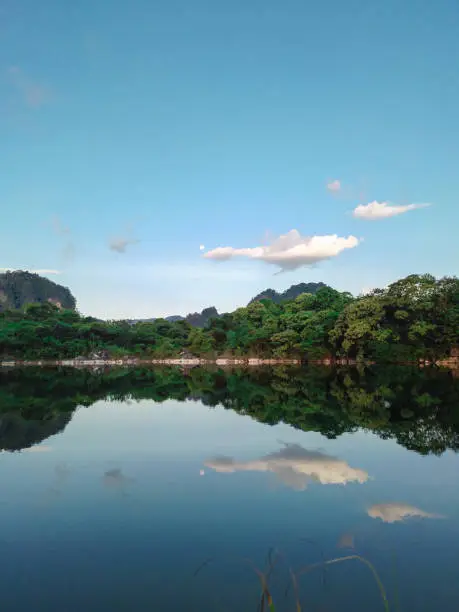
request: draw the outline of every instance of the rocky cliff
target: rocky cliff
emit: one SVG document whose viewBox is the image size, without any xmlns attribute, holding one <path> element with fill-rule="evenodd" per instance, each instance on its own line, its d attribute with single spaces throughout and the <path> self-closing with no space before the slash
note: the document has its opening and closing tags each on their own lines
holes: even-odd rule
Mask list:
<svg viewBox="0 0 459 612">
<path fill-rule="evenodd" d="M 11 309 L 19 309 L 30 303 L 41 303 L 50 302 L 60 307 L 68 309 L 75 309 L 76 305 L 76 300 L 69 289 L 37 274 L 21 271 L 14 271 L 10 272 L 0 273 L 0 311 Z"/>
<path fill-rule="evenodd" d="M 251 303 L 265 299 L 269 299 L 277 303 L 287 300 L 295 299 L 295 298 L 304 293 L 314 294 L 322 288 L 328 287 L 327 285 L 321 282 L 301 283 L 293 285 L 283 292 L 278 292 L 272 289 L 267 289 L 253 298 L 250 303 Z"/>
</svg>

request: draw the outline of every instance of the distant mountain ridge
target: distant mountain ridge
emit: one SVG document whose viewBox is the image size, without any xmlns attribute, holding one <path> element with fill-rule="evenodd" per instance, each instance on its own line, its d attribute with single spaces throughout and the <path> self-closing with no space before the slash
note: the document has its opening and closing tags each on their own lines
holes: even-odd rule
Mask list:
<svg viewBox="0 0 459 612">
<path fill-rule="evenodd" d="M 50 302 L 61 308 L 76 309 L 76 300 L 69 289 L 37 274 L 23 271 L 0 272 L 0 310 L 19 309 L 31 303 L 43 303 Z M 265 299 L 269 299 L 276 303 L 295 298 L 304 293 L 314 294 L 321 289 L 328 286 L 321 282 L 294 284 L 282 293 L 270 288 L 263 291 L 250 300 L 249 304 Z M 201 312 L 188 313 L 185 317 L 180 315 L 173 315 L 165 317 L 165 321 L 172 322 L 185 321 L 194 327 L 205 328 L 211 320 L 223 316 L 212 306 L 204 308 Z M 142 322 L 154 322 L 156 318 L 127 319 L 130 324 Z"/>
<path fill-rule="evenodd" d="M 196 312 L 194 313 L 190 313 L 185 317 L 178 315 L 167 316 L 164 319 L 169 322 L 185 321 L 195 327 L 204 327 L 208 324 L 210 320 L 221 316 L 215 307 L 207 307 L 201 311 L 201 313 Z M 142 322 L 152 322 L 158 319 L 156 318 L 148 318 L 146 319 L 131 319 L 127 321 L 132 324 Z"/>
<path fill-rule="evenodd" d="M 266 299 L 269 299 L 276 303 L 280 303 L 284 301 L 294 299 L 304 293 L 314 294 L 321 289 L 327 287 L 326 283 L 318 282 L 302 283 L 293 285 L 283 292 L 278 292 L 269 288 L 260 293 L 250 300 L 249 304 Z M 164 319 L 170 322 L 185 321 L 195 327 L 203 328 L 207 326 L 211 319 L 219 318 L 224 315 L 219 313 L 215 307 L 208 307 L 199 312 L 189 314 L 184 317 L 179 315 L 166 316 Z M 156 320 L 155 318 L 148 318 L 146 319 L 134 319 L 128 321 L 133 324 L 140 322 L 152 322 Z"/>
<path fill-rule="evenodd" d="M 315 294 L 321 289 L 327 287 L 326 283 L 318 282 L 313 282 L 309 283 L 300 283 L 289 287 L 288 289 L 281 293 L 269 288 L 260 293 L 251 300 L 248 304 L 265 299 L 269 299 L 277 303 L 293 299 L 304 293 Z"/>
<path fill-rule="evenodd" d="M 37 274 L 24 271 L 12 271 L 8 272 L 0 273 L 0 311 L 10 309 L 20 309 L 31 303 L 43 303 L 50 302 L 61 308 L 70 309 L 76 309 L 76 300 L 69 289 Z"/>
</svg>

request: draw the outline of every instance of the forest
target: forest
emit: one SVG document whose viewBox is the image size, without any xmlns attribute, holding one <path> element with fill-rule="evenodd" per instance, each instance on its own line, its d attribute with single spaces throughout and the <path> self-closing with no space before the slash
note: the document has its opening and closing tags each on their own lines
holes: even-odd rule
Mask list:
<svg viewBox="0 0 459 612">
<path fill-rule="evenodd" d="M 187 320 L 169 321 L 162 319 L 134 323 L 127 321 L 102 321 L 52 303 L 28 304 L 18 309 L 5 309 L 0 312 L 0 358 L 4 361 L 11 359 L 28 360 L 73 358 L 97 354 L 116 359 L 129 356 L 144 358 L 175 358 L 184 352 L 201 358 L 234 357 L 290 358 L 306 361 L 341 358 L 391 363 L 413 362 L 422 359 L 435 361 L 449 356 L 452 349 L 459 345 L 459 279 L 455 277 L 436 278 L 428 274 L 410 276 L 359 297 L 324 286 L 314 294 L 304 293 L 294 299 L 277 302 L 269 298 L 251 302 L 247 306 L 210 320 L 204 328 L 193 327 Z"/>
</svg>

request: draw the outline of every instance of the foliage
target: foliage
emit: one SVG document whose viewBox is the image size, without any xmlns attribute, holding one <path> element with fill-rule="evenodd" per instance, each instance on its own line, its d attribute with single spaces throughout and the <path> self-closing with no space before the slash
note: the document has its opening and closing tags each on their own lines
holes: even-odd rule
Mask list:
<svg viewBox="0 0 459 612">
<path fill-rule="evenodd" d="M 178 357 L 183 350 L 200 357 L 233 356 L 272 358 L 299 358 L 303 360 L 315 360 L 338 357 L 386 362 L 413 362 L 420 358 L 434 360 L 447 356 L 452 348 L 459 344 L 459 280 L 455 278 L 436 279 L 429 275 L 412 275 L 393 284 L 383 290 L 375 290 L 371 294 L 357 298 L 326 286 L 321 287 L 313 293 L 302 293 L 294 299 L 279 302 L 270 298 L 257 300 L 231 313 L 218 316 L 216 309 L 206 309 L 192 321 L 158 319 L 133 323 L 128 321 L 102 321 L 82 316 L 72 309 L 60 309 L 49 303 L 30 304 L 21 310 L 5 310 L 0 313 L 0 358 L 37 359 L 71 358 L 96 354 L 113 357 L 132 356 L 151 358 Z"/>
<path fill-rule="evenodd" d="M 451 348 L 459 342 L 459 279 L 446 277 L 437 281 L 433 276 L 427 274 L 409 276 L 390 285 L 385 290 L 375 290 L 370 294 L 352 302 L 342 311 L 330 336 L 337 354 L 355 357 L 365 357 L 381 361 L 407 361 L 420 358 L 435 359 L 448 354 Z"/>
<path fill-rule="evenodd" d="M 217 318 L 221 316 L 218 312 L 215 307 L 209 307 L 204 309 L 200 312 L 190 313 L 185 317 L 178 315 L 174 315 L 165 317 L 165 321 L 172 322 L 185 321 L 191 325 L 191 326 L 203 328 L 207 326 L 211 319 Z M 148 319 L 129 319 L 128 322 L 132 324 L 143 322 L 154 322 L 156 318 L 150 318 Z"/>
<path fill-rule="evenodd" d="M 284 292 L 280 293 L 272 289 L 266 289 L 252 299 L 250 303 L 254 302 L 269 299 L 276 303 L 281 303 L 281 302 L 294 299 L 304 293 L 314 294 L 322 288 L 328 287 L 324 283 L 320 282 L 316 283 L 313 282 L 309 283 L 300 283 L 292 286 Z"/>
</svg>

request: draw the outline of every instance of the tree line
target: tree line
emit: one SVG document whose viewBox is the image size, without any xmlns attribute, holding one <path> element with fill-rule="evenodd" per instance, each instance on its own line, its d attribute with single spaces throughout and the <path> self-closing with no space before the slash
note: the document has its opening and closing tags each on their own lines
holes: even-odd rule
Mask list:
<svg viewBox="0 0 459 612">
<path fill-rule="evenodd" d="M 447 277 L 438 280 L 430 275 L 410 275 L 382 289 L 378 289 L 357 298 L 346 292 L 339 292 L 325 285 L 314 294 L 304 293 L 294 299 L 277 303 L 269 299 L 263 299 L 209 321 L 205 328 L 192 327 L 187 321 L 169 321 L 161 319 L 133 324 L 127 321 L 103 321 L 82 315 L 74 310 L 59 308 L 52 303 L 30 304 L 21 309 L 0 311 L 0 356 L 4 359 L 62 359 L 101 353 L 112 358 L 131 356 L 146 358 L 178 357 L 183 350 L 200 357 L 212 359 L 218 356 L 237 357 L 293 358 L 315 360 L 330 358 L 366 359 L 381 362 L 402 362 L 423 359 L 436 360 L 448 356 L 452 348 L 459 344 L 459 278 Z"/>
</svg>

